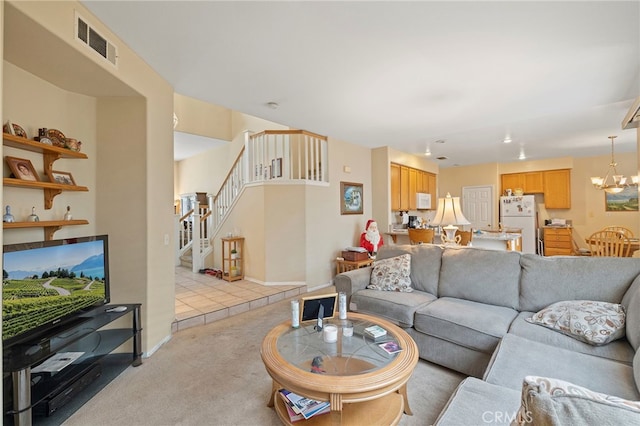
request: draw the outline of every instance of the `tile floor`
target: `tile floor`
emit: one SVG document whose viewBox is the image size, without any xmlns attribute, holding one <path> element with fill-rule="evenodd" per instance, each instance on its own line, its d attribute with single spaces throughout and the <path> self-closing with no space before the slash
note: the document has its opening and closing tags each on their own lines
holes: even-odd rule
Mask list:
<svg viewBox="0 0 640 426">
<path fill-rule="evenodd" d="M 282 300 L 295 297 L 306 292 L 306 286 L 267 286 L 244 280 L 228 282 L 207 274 L 193 273 L 189 268 L 178 266 L 175 273 L 175 310 L 176 318 L 172 326 L 172 331 L 176 332 L 191 327 L 205 324 Z"/>
</svg>

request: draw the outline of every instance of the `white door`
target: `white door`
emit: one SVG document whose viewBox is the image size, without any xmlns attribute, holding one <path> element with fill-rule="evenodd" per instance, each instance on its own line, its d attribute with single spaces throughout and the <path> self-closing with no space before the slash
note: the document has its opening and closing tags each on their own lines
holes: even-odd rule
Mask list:
<svg viewBox="0 0 640 426">
<path fill-rule="evenodd" d="M 462 208 L 464 216 L 471 222 L 470 227 L 474 229 L 482 229 L 495 227 L 493 222 L 494 212 L 493 186 L 489 185 L 487 186 L 471 186 L 462 188 Z"/>
</svg>

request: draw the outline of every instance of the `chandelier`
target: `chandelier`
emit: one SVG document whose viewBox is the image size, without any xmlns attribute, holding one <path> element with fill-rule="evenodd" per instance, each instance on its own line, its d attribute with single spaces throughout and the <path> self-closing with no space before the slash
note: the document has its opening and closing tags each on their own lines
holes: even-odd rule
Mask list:
<svg viewBox="0 0 640 426">
<path fill-rule="evenodd" d="M 616 194 L 622 192 L 625 188 L 629 186 L 628 178 L 618 173 L 616 169 L 617 164 L 614 158 L 614 139 L 618 136 L 610 136 L 607 138 L 611 139 L 611 161 L 609 164 L 609 168 L 604 178 L 600 177 L 591 177 L 591 182 L 596 189 L 603 190 L 611 194 Z M 633 184 L 638 184 L 639 180 L 639 176 L 633 176 L 630 178 Z M 611 177 L 612 183 L 608 182 Z"/>
</svg>

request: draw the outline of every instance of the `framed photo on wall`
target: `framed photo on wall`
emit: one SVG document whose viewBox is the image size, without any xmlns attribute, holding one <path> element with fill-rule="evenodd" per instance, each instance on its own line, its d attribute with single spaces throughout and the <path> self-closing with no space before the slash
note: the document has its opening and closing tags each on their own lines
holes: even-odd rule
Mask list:
<svg viewBox="0 0 640 426">
<path fill-rule="evenodd" d="M 363 214 L 363 184 L 347 182 L 340 182 L 340 197 L 341 213 L 342 215 L 349 214 Z"/>
<path fill-rule="evenodd" d="M 630 185 L 625 187 L 623 191 L 617 194 L 611 194 L 604 191 L 605 199 L 605 209 L 609 212 L 629 212 L 638 211 L 638 185 Z"/>
</svg>

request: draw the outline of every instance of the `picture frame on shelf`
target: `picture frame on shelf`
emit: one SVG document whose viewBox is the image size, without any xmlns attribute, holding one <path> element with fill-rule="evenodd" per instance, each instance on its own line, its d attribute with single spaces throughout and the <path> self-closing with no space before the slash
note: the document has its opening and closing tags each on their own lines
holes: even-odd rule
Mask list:
<svg viewBox="0 0 640 426">
<path fill-rule="evenodd" d="M 49 178 L 52 183 L 56 183 L 66 185 L 76 186 L 75 181 L 71 173 L 67 172 L 60 171 L 56 171 L 52 170 L 49 176 Z"/>
<path fill-rule="evenodd" d="M 638 212 L 638 185 L 630 185 L 622 189 L 624 190 L 617 194 L 611 194 L 604 191 L 605 203 L 605 210 L 608 212 Z"/>
<path fill-rule="evenodd" d="M 282 177 L 282 158 L 280 157 L 281 158 L 272 159 L 271 169 L 272 171 L 272 178 L 275 178 Z"/>
<path fill-rule="evenodd" d="M 348 182 L 340 182 L 340 199 L 341 213 L 342 215 L 353 214 L 363 214 L 363 184 Z"/>
<path fill-rule="evenodd" d="M 37 182 L 40 181 L 39 177 L 35 169 L 30 160 L 16 157 L 9 156 L 5 156 L 6 161 L 15 178 L 22 180 L 29 181 L 33 181 Z"/>
</svg>

